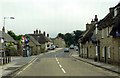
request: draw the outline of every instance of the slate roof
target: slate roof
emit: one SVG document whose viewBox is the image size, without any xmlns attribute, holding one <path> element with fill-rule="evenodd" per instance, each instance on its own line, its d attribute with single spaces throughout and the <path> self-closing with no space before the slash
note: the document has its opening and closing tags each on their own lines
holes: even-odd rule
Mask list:
<svg viewBox="0 0 120 78">
<path fill-rule="evenodd" d="M 39 46 L 40 44 L 35 38 L 29 35 L 27 36 L 29 36 L 31 41 L 36 45 Z"/>
<path fill-rule="evenodd" d="M 120 2 L 119 4 L 112 8 L 110 9 L 114 9 L 112 10 L 111 11 L 111 12 L 106 15 L 103 19 L 98 22 L 98 29 L 100 30 L 107 27 L 112 26 L 113 26 L 112 31 L 110 31 L 110 35 L 115 36 L 116 36 L 116 30 L 120 35 Z M 116 7 L 118 11 L 118 13 L 115 17 L 114 14 L 114 10 Z M 117 7 L 118 7 L 119 8 L 117 8 Z"/>
<path fill-rule="evenodd" d="M 89 40 L 90 40 L 92 36 L 95 29 L 95 23 L 93 26 L 92 23 L 90 29 L 87 30 L 83 33 L 81 38 L 80 38 L 82 43 L 84 43 Z"/>
<path fill-rule="evenodd" d="M 41 44 L 45 44 L 47 42 L 51 42 L 51 39 L 50 39 L 46 37 L 42 34 L 28 34 L 33 37 Z"/>
<path fill-rule="evenodd" d="M 12 42 L 16 44 L 18 43 L 8 34 L 4 32 L 0 31 L 0 37 L 4 38 L 4 41 L 8 42 Z"/>
<path fill-rule="evenodd" d="M 110 8 L 113 9 L 113 10 L 111 10 L 112 11 L 107 14 L 103 19 L 98 22 L 98 29 L 101 29 L 106 27 L 111 26 L 114 24 L 114 26 L 117 26 L 115 25 L 116 23 L 119 23 L 117 22 L 119 19 L 120 18 L 120 3 L 119 3 L 115 7 L 112 8 Z M 119 7 L 118 9 L 119 9 L 118 13 L 119 12 L 118 15 L 114 17 L 114 10 L 115 8 Z M 119 22 L 120 22 L 120 21 Z"/>
<path fill-rule="evenodd" d="M 113 19 L 114 12 L 111 12 L 107 14 L 103 19 L 98 22 L 98 29 L 102 29 L 106 27 L 111 26 L 114 22 L 113 23 L 114 17 Z"/>
</svg>

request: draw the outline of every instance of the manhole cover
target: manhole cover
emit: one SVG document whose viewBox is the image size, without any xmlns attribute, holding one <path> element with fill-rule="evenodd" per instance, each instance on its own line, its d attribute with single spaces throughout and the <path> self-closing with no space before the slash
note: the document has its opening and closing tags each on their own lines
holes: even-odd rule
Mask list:
<svg viewBox="0 0 120 78">
<path fill-rule="evenodd" d="M 17 67 L 8 67 L 8 68 L 4 70 L 13 70 L 19 68 Z"/>
</svg>

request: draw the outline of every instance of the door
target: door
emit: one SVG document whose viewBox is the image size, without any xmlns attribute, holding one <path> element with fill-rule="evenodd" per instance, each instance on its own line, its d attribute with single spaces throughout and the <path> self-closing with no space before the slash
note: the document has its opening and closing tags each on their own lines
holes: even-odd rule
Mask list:
<svg viewBox="0 0 120 78">
<path fill-rule="evenodd" d="M 105 51 L 105 57 L 104 55 L 105 59 L 104 59 L 106 64 L 107 60 L 107 48 L 105 46 L 104 49 L 105 47 L 104 51 L 105 49 L 104 53 Z"/>
<path fill-rule="evenodd" d="M 100 46 L 98 46 L 98 61 L 100 61 Z"/>
<path fill-rule="evenodd" d="M 88 46 L 87 49 L 87 58 L 89 58 Z"/>
</svg>

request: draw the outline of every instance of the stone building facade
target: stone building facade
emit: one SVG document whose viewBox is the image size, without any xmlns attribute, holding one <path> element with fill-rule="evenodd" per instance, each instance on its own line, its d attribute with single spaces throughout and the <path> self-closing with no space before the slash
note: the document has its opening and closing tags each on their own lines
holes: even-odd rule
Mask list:
<svg viewBox="0 0 120 78">
<path fill-rule="evenodd" d="M 91 21 L 91 24 L 86 24 L 86 31 L 84 32 L 79 40 L 80 44 L 80 56 L 84 58 L 90 58 L 96 60 L 94 61 L 98 61 L 106 63 L 114 64 L 116 65 L 120 63 L 120 3 L 114 7 L 110 8 L 110 11 L 102 20 L 98 21 L 98 19 L 94 19 L 94 23 L 93 25 Z"/>
</svg>

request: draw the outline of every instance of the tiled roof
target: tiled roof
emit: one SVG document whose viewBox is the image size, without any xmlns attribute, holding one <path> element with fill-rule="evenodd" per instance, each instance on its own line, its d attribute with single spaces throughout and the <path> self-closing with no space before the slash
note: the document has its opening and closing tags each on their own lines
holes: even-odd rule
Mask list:
<svg viewBox="0 0 120 78">
<path fill-rule="evenodd" d="M 104 18 L 98 22 L 98 29 L 101 29 L 112 25 L 113 23 L 114 18 L 113 17 L 114 12 L 112 12 L 108 13 L 105 17 L 106 18 Z"/>
<path fill-rule="evenodd" d="M 102 20 L 98 22 L 98 29 L 100 29 L 110 26 L 115 25 L 113 26 L 117 26 L 114 24 L 118 22 L 116 21 L 120 20 L 119 17 L 120 19 L 120 14 L 119 14 L 116 16 L 114 16 L 114 9 L 118 7 L 119 7 L 118 9 L 119 9 L 118 13 L 120 13 L 119 10 L 120 12 L 120 4 L 119 2 L 115 7 L 111 8 L 113 10 L 109 11 L 111 12 L 107 14 Z M 119 21 L 119 22 L 120 22 L 120 21 Z"/>
<path fill-rule="evenodd" d="M 3 39 L 4 37 L 4 41 L 9 42 L 13 42 L 17 44 L 17 42 L 8 34 L 4 32 L 0 31 L 0 35 Z"/>
<path fill-rule="evenodd" d="M 91 25 L 90 29 L 86 31 L 82 34 L 81 41 L 82 42 L 84 43 L 85 42 L 89 40 L 89 38 L 90 40 L 93 34 L 94 29 L 95 31 L 95 25 Z"/>
<path fill-rule="evenodd" d="M 39 46 L 40 44 L 35 38 L 29 35 L 27 35 L 31 38 L 30 39 L 34 44 Z"/>
<path fill-rule="evenodd" d="M 43 44 L 47 42 L 51 42 L 51 39 L 50 39 L 46 37 L 42 34 L 28 34 L 34 37 L 40 44 Z"/>
</svg>

